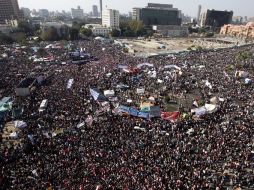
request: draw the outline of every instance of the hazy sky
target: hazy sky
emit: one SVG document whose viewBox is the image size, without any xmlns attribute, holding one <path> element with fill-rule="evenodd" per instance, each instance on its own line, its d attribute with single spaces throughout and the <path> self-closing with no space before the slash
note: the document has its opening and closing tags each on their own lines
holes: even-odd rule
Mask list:
<svg viewBox="0 0 254 190">
<path fill-rule="evenodd" d="M 250 17 L 254 16 L 254 10 L 253 12 L 254 4 L 254 0 L 103 0 L 104 7 L 107 5 L 108 8 L 117 9 L 122 13 L 127 13 L 132 10 L 133 7 L 144 7 L 148 2 L 155 3 L 164 3 L 173 4 L 173 6 L 181 10 L 185 14 L 196 17 L 197 13 L 198 5 L 202 5 L 202 9 L 207 9 L 207 8 L 211 9 L 224 10 L 234 10 L 234 16 L 246 16 Z M 99 5 L 99 0 L 18 0 L 20 7 L 26 7 L 32 9 L 36 9 L 45 8 L 52 11 L 57 9 L 58 11 L 65 10 L 70 11 L 70 9 L 78 6 L 79 5 L 83 8 L 85 12 L 90 12 L 92 9 L 92 5 Z"/>
</svg>

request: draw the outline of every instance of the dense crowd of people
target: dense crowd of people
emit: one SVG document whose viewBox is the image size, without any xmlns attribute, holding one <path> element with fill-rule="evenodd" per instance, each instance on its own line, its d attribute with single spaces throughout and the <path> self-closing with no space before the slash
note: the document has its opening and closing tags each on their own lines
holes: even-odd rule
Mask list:
<svg viewBox="0 0 254 190">
<path fill-rule="evenodd" d="M 236 70 L 242 70 L 249 73 L 249 78 L 253 79 L 253 59 L 242 62 L 234 59 L 238 52 L 249 51 L 254 53 L 254 45 L 209 51 L 193 52 L 171 56 L 161 56 L 146 58 L 132 57 L 124 53 L 121 46 L 91 40 L 72 42 L 71 46 L 75 49 L 85 48 L 85 50 L 99 60 L 80 65 L 68 63 L 68 49 L 48 49 L 47 52 L 54 56 L 55 62 L 45 63 L 33 62 L 29 57 L 37 53 L 29 47 L 1 46 L 0 52 L 8 55 L 5 62 L 0 64 L 0 97 L 11 96 L 14 100 L 14 104 L 24 106 L 24 112 L 18 119 L 27 122 L 27 127 L 19 131 L 20 143 L 15 146 L 7 146 L 6 142 L 1 145 L 0 161 L 1 165 L 0 189 L 97 189 L 124 189 L 128 190 L 149 189 L 207 189 L 254 188 L 254 151 L 253 130 L 254 113 L 253 109 L 254 101 L 254 94 L 253 83 L 245 84 L 244 79 L 235 76 Z M 115 114 L 112 106 L 109 111 L 101 111 L 101 105 L 93 99 L 90 93 L 91 87 L 95 87 L 101 91 L 110 89 L 115 91 L 118 103 L 127 105 L 126 100 L 131 99 L 128 105 L 137 108 L 141 98 L 156 97 L 156 103 L 162 110 L 166 109 L 164 97 L 170 93 L 176 96 L 183 96 L 194 91 L 198 91 L 205 102 L 209 102 L 210 98 L 214 96 L 222 97 L 224 101 L 220 103 L 218 111 L 211 114 L 207 114 L 199 119 L 187 118 L 172 122 L 158 118 L 146 119 Z M 44 84 L 37 87 L 29 97 L 17 97 L 14 90 L 18 83 L 25 77 L 48 73 L 53 76 Z M 153 64 L 154 68 L 143 68 L 137 73 L 126 73 L 119 70 L 118 65 L 124 65 L 130 68 L 136 67 L 139 63 L 148 63 Z M 182 75 L 171 77 L 162 68 L 166 65 L 175 65 L 181 68 Z M 43 99 L 48 99 L 48 105 L 44 113 L 37 112 Z M 145 88 L 145 94 L 141 96 L 136 93 L 136 89 L 141 87 Z M 5 124 L 13 119 L 9 114 L 5 119 L 2 125 L 2 131 Z M 156 77 L 149 77 L 147 70 L 157 71 Z M 65 88 L 69 79 L 75 79 L 70 89 Z M 128 89 L 116 89 L 119 84 L 128 86 Z M 209 81 L 213 88 L 207 87 L 203 81 Z M 92 122 L 87 122 L 88 118 L 92 118 Z M 135 130 L 137 126 L 144 130 Z M 41 43 L 42 49 L 46 45 Z M 164 82 L 158 83 L 158 79 Z M 32 139 L 27 137 L 32 135 Z"/>
</svg>

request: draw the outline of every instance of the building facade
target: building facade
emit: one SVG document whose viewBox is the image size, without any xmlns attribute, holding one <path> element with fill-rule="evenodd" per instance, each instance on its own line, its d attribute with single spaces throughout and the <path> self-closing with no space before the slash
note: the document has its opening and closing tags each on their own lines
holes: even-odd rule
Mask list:
<svg viewBox="0 0 254 190">
<path fill-rule="evenodd" d="M 21 8 L 21 12 L 22 11 L 25 18 L 27 18 L 31 17 L 31 10 L 28 8 Z"/>
<path fill-rule="evenodd" d="M 48 18 L 49 16 L 49 11 L 46 9 L 39 9 L 38 13 L 39 11 L 39 16 L 44 18 Z"/>
<path fill-rule="evenodd" d="M 102 26 L 113 28 L 114 28 L 118 29 L 119 27 L 119 16 L 120 18 L 119 11 L 117 10 L 110 9 L 106 9 L 102 11 Z"/>
<path fill-rule="evenodd" d="M 77 9 L 72 8 L 71 10 L 71 14 L 73 19 L 83 19 L 84 17 L 84 13 L 83 9 L 80 8 L 80 6 L 78 6 Z"/>
<path fill-rule="evenodd" d="M 188 31 L 188 26 L 184 26 L 170 25 L 159 25 L 155 26 L 154 24 L 153 29 L 157 34 L 159 34 L 164 37 L 184 37 L 188 36 L 189 32 Z"/>
<path fill-rule="evenodd" d="M 113 30 L 111 28 L 105 27 L 99 24 L 86 24 L 86 25 L 82 27 L 91 29 L 94 36 L 102 36 L 107 37 L 111 34 L 109 33 Z"/>
<path fill-rule="evenodd" d="M 148 6 L 145 8 L 133 8 L 133 20 L 135 20 L 142 21 L 145 25 L 149 26 L 154 25 L 181 25 L 181 20 L 182 22 L 181 15 L 181 11 L 176 8 L 173 8 L 173 5 L 167 4 L 162 4 L 148 3 Z"/>
<path fill-rule="evenodd" d="M 198 7 L 197 20 L 196 20 L 199 25 L 200 22 L 200 18 L 202 6 L 200 4 Z"/>
<path fill-rule="evenodd" d="M 92 16 L 97 17 L 99 17 L 99 14 L 97 5 L 93 5 L 92 8 Z"/>
<path fill-rule="evenodd" d="M 210 26 L 216 28 L 224 26 L 226 24 L 230 24 L 232 21 L 233 15 L 233 11 L 228 11 L 210 10 L 206 10 L 206 11 L 202 13 L 201 18 L 201 26 Z"/>
<path fill-rule="evenodd" d="M 232 36 L 240 38 L 254 39 L 254 22 L 250 22 L 245 25 L 234 25 L 228 24 L 230 25 L 224 25 L 221 29 L 219 34 Z"/>
<path fill-rule="evenodd" d="M 23 18 L 23 13 L 19 8 L 18 1 L 16 0 L 0 0 L 0 24 L 5 24 L 6 22 L 6 20 L 10 20 L 21 19 Z"/>
</svg>

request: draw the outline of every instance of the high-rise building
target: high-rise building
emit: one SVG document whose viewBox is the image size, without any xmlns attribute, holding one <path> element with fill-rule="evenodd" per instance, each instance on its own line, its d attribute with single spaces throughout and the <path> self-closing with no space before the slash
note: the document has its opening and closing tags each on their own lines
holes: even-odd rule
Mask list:
<svg viewBox="0 0 254 190">
<path fill-rule="evenodd" d="M 221 27 L 226 24 L 230 24 L 232 21 L 233 15 L 233 11 L 228 11 L 210 10 L 205 10 L 201 15 L 201 26 L 210 26 L 214 28 L 218 28 Z"/>
<path fill-rule="evenodd" d="M 39 16 L 44 18 L 48 18 L 49 16 L 49 11 L 46 9 L 39 9 Z"/>
<path fill-rule="evenodd" d="M 71 10 L 72 18 L 83 19 L 84 17 L 84 13 L 83 9 L 80 8 L 80 6 L 78 6 L 77 9 L 72 8 Z"/>
<path fill-rule="evenodd" d="M 31 15 L 31 10 L 28 8 L 23 8 L 22 6 L 21 11 L 23 11 L 24 16 L 25 18 L 29 18 L 31 16 L 30 13 Z"/>
<path fill-rule="evenodd" d="M 7 19 L 8 20 L 21 19 L 22 19 L 23 15 L 22 11 L 19 8 L 19 6 L 17 0 L 0 0 L 0 24 L 5 24 Z"/>
<path fill-rule="evenodd" d="M 102 7 L 103 5 L 102 0 L 100 0 L 100 15 L 102 19 L 102 12 L 103 8 Z"/>
<path fill-rule="evenodd" d="M 106 9 L 102 11 L 102 25 L 108 27 L 115 28 L 119 28 L 119 11 L 117 10 L 110 9 Z"/>
<path fill-rule="evenodd" d="M 98 8 L 97 5 L 93 5 L 92 8 L 92 16 L 97 17 L 99 16 Z"/>
<path fill-rule="evenodd" d="M 142 22 L 146 25 L 181 25 L 181 11 L 176 8 L 173 8 L 173 5 L 167 4 L 162 4 L 148 3 L 148 6 L 144 8 L 133 8 L 133 14 L 132 16 L 133 20 L 137 20 L 144 21 Z"/>
<path fill-rule="evenodd" d="M 200 21 L 200 17 L 201 11 L 202 8 L 200 4 L 198 7 L 197 19 L 197 23 L 201 22 Z"/>
</svg>

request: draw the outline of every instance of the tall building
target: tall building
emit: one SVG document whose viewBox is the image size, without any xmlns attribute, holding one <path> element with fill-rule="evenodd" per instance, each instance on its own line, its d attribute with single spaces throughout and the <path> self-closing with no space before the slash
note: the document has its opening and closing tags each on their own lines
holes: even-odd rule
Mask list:
<svg viewBox="0 0 254 190">
<path fill-rule="evenodd" d="M 6 20 L 21 19 L 22 19 L 23 15 L 22 11 L 19 8 L 19 6 L 17 0 L 0 0 L 0 24 L 5 24 L 6 22 Z"/>
<path fill-rule="evenodd" d="M 30 13 L 31 15 L 31 10 L 28 8 L 23 8 L 22 6 L 21 11 L 23 11 L 24 16 L 25 18 L 29 18 L 31 16 Z"/>
<path fill-rule="evenodd" d="M 214 28 L 222 27 L 222 26 L 226 24 L 230 24 L 232 21 L 233 15 L 233 11 L 227 11 L 211 10 L 207 10 L 201 14 L 201 26 L 210 26 Z"/>
<path fill-rule="evenodd" d="M 200 4 L 198 7 L 197 19 L 197 23 L 201 22 L 200 21 L 200 17 L 201 11 L 202 8 Z"/>
<path fill-rule="evenodd" d="M 102 7 L 103 5 L 102 0 L 100 0 L 100 15 L 102 19 L 102 12 L 103 8 Z"/>
<path fill-rule="evenodd" d="M 221 29 L 219 34 L 226 35 L 232 36 L 244 39 L 254 39 L 254 22 L 250 22 L 245 25 L 231 25 L 233 24 L 224 25 Z"/>
<path fill-rule="evenodd" d="M 71 10 L 72 18 L 83 19 L 84 17 L 84 13 L 83 9 L 80 8 L 80 6 L 78 6 L 77 9 L 72 8 Z"/>
<path fill-rule="evenodd" d="M 44 18 L 48 18 L 49 16 L 49 11 L 46 9 L 39 9 L 39 16 Z"/>
<path fill-rule="evenodd" d="M 115 28 L 119 28 L 119 11 L 117 10 L 110 9 L 106 9 L 102 11 L 102 25 L 108 27 Z"/>
<path fill-rule="evenodd" d="M 146 25 L 181 25 L 181 11 L 176 8 L 173 8 L 173 5 L 167 4 L 162 4 L 148 3 L 148 6 L 144 8 L 133 8 L 133 14 L 132 16 L 133 20 L 137 20 L 144 21 L 142 22 Z"/>
<path fill-rule="evenodd" d="M 92 8 L 92 16 L 97 17 L 99 16 L 98 8 L 97 5 L 93 5 Z"/>
</svg>

